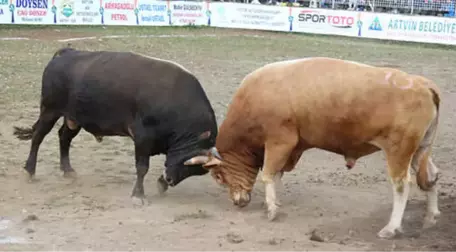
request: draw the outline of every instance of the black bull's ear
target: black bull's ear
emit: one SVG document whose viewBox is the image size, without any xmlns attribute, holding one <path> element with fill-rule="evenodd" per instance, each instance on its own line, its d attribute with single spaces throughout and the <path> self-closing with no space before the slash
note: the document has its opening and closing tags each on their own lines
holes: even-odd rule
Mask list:
<svg viewBox="0 0 456 252">
<path fill-rule="evenodd" d="M 216 148 L 217 147 L 212 147 L 212 148 L 208 150 L 206 155 L 199 155 L 191 158 L 184 162 L 184 165 L 215 165 L 220 164 L 222 159 Z"/>
</svg>

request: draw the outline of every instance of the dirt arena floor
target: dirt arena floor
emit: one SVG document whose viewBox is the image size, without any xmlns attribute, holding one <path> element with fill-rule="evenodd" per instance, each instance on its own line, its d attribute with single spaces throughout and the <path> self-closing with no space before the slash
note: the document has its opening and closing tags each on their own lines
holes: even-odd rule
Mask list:
<svg viewBox="0 0 456 252">
<path fill-rule="evenodd" d="M 456 135 L 456 85 L 455 80 L 456 50 L 440 47 L 343 38 L 215 29 L 123 28 L 91 28 L 65 27 L 21 28 L 1 27 L 0 33 L 0 249 L 7 250 L 308 250 L 456 250 L 456 158 L 454 150 Z M 38 117 L 42 71 L 56 49 L 67 44 L 70 38 L 84 38 L 70 41 L 74 47 L 93 50 L 129 50 L 176 61 L 195 73 L 202 83 L 216 112 L 219 124 L 223 121 L 226 107 L 242 78 L 249 72 L 269 62 L 308 56 L 327 56 L 353 60 L 375 65 L 396 67 L 414 73 L 424 75 L 436 81 L 443 91 L 442 113 L 439 134 L 435 147 L 434 160 L 442 172 L 440 183 L 440 208 L 442 215 L 436 227 L 425 230 L 421 228 L 425 207 L 425 196 L 413 185 L 403 221 L 405 234 L 393 240 L 380 240 L 375 235 L 387 222 L 392 208 L 392 189 L 387 179 L 385 158 L 381 152 L 360 159 L 352 171 L 346 169 L 343 157 L 319 149 L 305 152 L 296 169 L 283 177 L 284 185 L 278 194 L 282 201 L 281 216 L 276 222 L 268 222 L 263 205 L 264 189 L 260 180 L 256 185 L 251 204 L 240 211 L 229 201 L 227 191 L 216 184 L 210 176 L 194 177 L 169 190 L 164 197 L 158 197 L 156 189 L 156 180 L 163 170 L 164 156 L 153 157 L 145 185 L 148 205 L 138 207 L 133 205 L 130 196 L 135 179 L 133 147 L 130 139 L 117 137 L 105 138 L 101 144 L 84 130 L 72 141 L 71 162 L 79 176 L 77 180 L 64 179 L 59 169 L 58 136 L 60 120 L 41 145 L 38 158 L 36 183 L 26 183 L 23 170 L 31 142 L 18 141 L 12 134 L 13 126 L 31 126 Z M 320 241 L 311 238 L 312 234 L 321 237 Z"/>
</svg>

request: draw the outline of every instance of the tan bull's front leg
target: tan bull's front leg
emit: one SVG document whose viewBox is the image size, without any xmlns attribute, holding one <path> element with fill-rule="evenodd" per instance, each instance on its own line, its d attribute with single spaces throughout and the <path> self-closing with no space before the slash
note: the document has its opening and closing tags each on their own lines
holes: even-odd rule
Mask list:
<svg viewBox="0 0 456 252">
<path fill-rule="evenodd" d="M 277 191 L 279 190 L 283 190 L 284 188 L 284 186 L 282 180 L 283 175 L 283 171 L 277 173 L 276 174 L 273 179 L 274 181 L 274 189 L 276 197 L 275 198 L 275 205 L 279 207 L 283 205 L 282 204 L 280 201 L 280 198 L 277 197 Z M 266 199 L 264 202 L 264 205 L 268 206 Z M 263 181 L 264 183 L 264 179 L 263 177 Z"/>
<path fill-rule="evenodd" d="M 272 221 L 276 218 L 278 209 L 280 203 L 277 199 L 276 186 L 277 184 L 282 185 L 281 178 L 283 174 L 282 170 L 287 161 L 295 143 L 291 142 L 283 143 L 280 144 L 276 142 L 275 144 L 266 145 L 265 155 L 265 159 L 262 176 L 263 183 L 265 184 L 265 199 L 267 207 L 268 213 L 268 220 Z"/>
</svg>

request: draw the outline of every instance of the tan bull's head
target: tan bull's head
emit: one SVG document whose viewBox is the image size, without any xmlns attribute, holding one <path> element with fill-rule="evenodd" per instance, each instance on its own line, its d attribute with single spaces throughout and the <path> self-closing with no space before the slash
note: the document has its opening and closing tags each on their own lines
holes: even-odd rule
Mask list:
<svg viewBox="0 0 456 252">
<path fill-rule="evenodd" d="M 210 170 L 211 175 L 218 184 L 224 187 L 229 187 L 229 196 L 235 206 L 244 207 L 250 203 L 251 197 L 251 192 L 258 173 L 258 169 L 252 169 L 235 161 L 238 160 L 227 154 L 223 158 L 219 157 L 214 157 L 209 160 L 201 157 L 201 163 L 205 162 L 202 166 Z"/>
</svg>

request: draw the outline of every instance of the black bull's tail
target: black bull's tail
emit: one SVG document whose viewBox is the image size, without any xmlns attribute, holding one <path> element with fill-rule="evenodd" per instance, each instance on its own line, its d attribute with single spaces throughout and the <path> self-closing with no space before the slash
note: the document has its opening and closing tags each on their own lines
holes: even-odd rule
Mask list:
<svg viewBox="0 0 456 252">
<path fill-rule="evenodd" d="M 14 130 L 13 135 L 14 135 L 20 140 L 28 140 L 32 139 L 33 133 L 35 128 L 35 124 L 34 126 L 28 128 L 22 127 L 13 126 Z M 52 59 L 53 59 L 62 55 L 68 52 L 76 50 L 72 48 L 71 49 L 71 44 L 68 44 L 67 47 L 62 48 L 57 50 L 53 55 Z"/>
<path fill-rule="evenodd" d="M 14 135 L 20 140 L 28 140 L 32 139 L 33 133 L 34 131 L 34 127 L 26 128 L 22 127 L 18 127 L 14 126 L 14 130 L 13 135 Z"/>
</svg>

